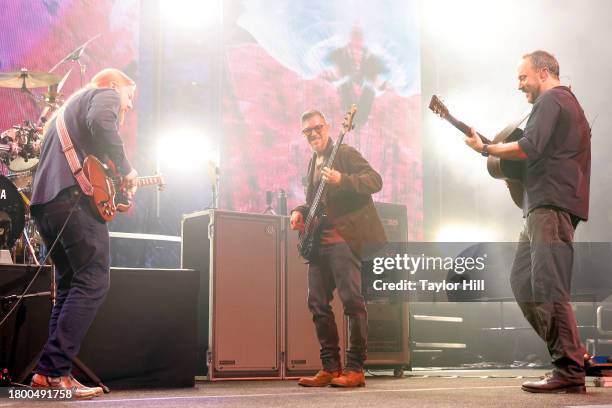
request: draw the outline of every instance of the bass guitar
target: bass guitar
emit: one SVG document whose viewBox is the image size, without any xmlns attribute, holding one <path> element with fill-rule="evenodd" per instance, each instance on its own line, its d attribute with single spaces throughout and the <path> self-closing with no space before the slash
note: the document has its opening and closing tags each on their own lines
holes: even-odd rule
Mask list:
<svg viewBox="0 0 612 408">
<path fill-rule="evenodd" d="M 316 256 L 321 233 L 323 213 L 323 204 L 322 200 L 326 190 L 327 182 L 325 178 L 321 178 L 315 195 L 304 223 L 304 227 L 303 231 L 299 233 L 298 252 L 305 260 L 310 261 Z M 342 129 L 329 157 L 324 166 L 332 170 L 338 149 L 342 143 L 345 135 L 353 128 L 353 119 L 356 112 L 356 105 L 353 104 L 345 116 L 342 125 Z"/>
<path fill-rule="evenodd" d="M 89 155 L 84 159 L 83 166 L 83 172 L 93 187 L 93 194 L 90 198 L 90 206 L 95 214 L 100 220 L 108 222 L 114 219 L 118 212 L 124 212 L 130 209 L 133 204 L 123 195 L 126 185 L 125 179 L 118 172 L 113 162 L 109 160 L 104 164 L 93 155 Z M 137 186 L 157 185 L 160 190 L 164 188 L 164 182 L 161 175 L 155 175 L 157 176 L 137 177 L 136 182 Z"/>
<path fill-rule="evenodd" d="M 500 179 L 505 181 L 512 199 L 515 204 L 522 209 L 524 190 L 523 184 L 525 168 L 525 161 L 519 160 L 507 160 L 492 156 L 488 156 L 487 161 L 487 169 L 489 174 L 496 179 Z M 429 109 L 452 124 L 456 128 L 467 136 L 470 136 L 470 127 L 464 123 L 458 120 L 450 114 L 448 109 L 435 94 L 430 101 Z M 479 133 L 476 133 L 485 144 L 507 143 L 519 140 L 523 135 L 523 131 L 518 126 L 522 121 L 511 125 L 501 132 L 491 141 Z"/>
</svg>

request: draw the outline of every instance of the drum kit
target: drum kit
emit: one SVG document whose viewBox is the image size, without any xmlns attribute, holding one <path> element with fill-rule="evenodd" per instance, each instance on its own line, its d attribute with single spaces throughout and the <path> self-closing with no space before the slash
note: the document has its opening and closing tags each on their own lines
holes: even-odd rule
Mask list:
<svg viewBox="0 0 612 408">
<path fill-rule="evenodd" d="M 43 138 L 43 128 L 49 116 L 62 105 L 64 101 L 61 90 L 73 69 L 70 69 L 61 79 L 52 72 L 63 63 L 73 61 L 79 64 L 82 84 L 85 67 L 78 61 L 87 44 L 100 36 L 96 36 L 83 44 L 65 57 L 48 72 L 29 71 L 26 67 L 17 71 L 0 73 L 0 88 L 20 89 L 41 111 L 36 121 L 26 120 L 22 123 L 0 132 L 0 250 L 11 250 L 13 262 L 33 263 L 38 264 L 38 258 L 43 256 L 44 246 L 33 221 L 30 216 L 29 207 L 34 176 L 39 161 Z M 31 89 L 47 87 L 47 92 L 43 94 L 34 94 Z"/>
</svg>

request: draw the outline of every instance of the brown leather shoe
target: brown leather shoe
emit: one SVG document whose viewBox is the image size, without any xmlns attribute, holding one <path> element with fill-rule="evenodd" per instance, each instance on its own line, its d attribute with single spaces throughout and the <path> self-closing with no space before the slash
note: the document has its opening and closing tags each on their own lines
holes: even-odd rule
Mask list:
<svg viewBox="0 0 612 408">
<path fill-rule="evenodd" d="M 94 387 L 88 387 L 84 385 L 77 380 L 73 376 L 69 376 L 74 386 L 79 389 L 83 389 L 90 388 L 96 391 L 96 396 L 101 395 L 104 393 L 103 388 L 98 386 Z"/>
<path fill-rule="evenodd" d="M 338 377 L 334 378 L 331 382 L 331 386 L 336 387 L 360 387 L 365 386 L 365 376 L 363 371 L 347 371 Z"/>
<path fill-rule="evenodd" d="M 327 386 L 331 383 L 333 379 L 337 378 L 341 375 L 340 371 L 329 372 L 324 370 L 320 370 L 315 376 L 311 377 L 303 377 L 299 379 L 298 384 L 302 386 L 309 387 L 323 387 Z"/>
<path fill-rule="evenodd" d="M 522 383 L 522 390 L 527 392 L 536 393 L 586 393 L 586 389 L 584 381 L 571 381 L 560 377 L 553 374 L 539 381 L 530 381 Z"/>
<path fill-rule="evenodd" d="M 72 391 L 73 398 L 85 400 L 93 398 L 97 395 L 97 391 L 93 388 L 86 387 L 82 385 L 79 387 L 75 384 L 70 376 L 53 377 L 35 374 L 32 379 L 30 386 L 34 388 L 68 389 Z"/>
</svg>

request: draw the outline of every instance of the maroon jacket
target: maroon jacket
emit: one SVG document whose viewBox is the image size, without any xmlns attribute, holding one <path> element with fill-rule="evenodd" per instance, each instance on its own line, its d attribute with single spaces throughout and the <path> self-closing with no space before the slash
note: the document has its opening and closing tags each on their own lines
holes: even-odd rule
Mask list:
<svg viewBox="0 0 612 408">
<path fill-rule="evenodd" d="M 357 256 L 365 259 L 385 244 L 387 240 L 382 224 L 373 203 L 371 196 L 382 188 L 382 178 L 370 165 L 357 150 L 343 143 L 338 150 L 333 168 L 342 174 L 341 183 L 335 186 L 328 185 L 324 211 L 334 227 Z M 316 185 L 314 181 L 316 154 L 313 154 L 308 166 L 308 183 L 306 193 L 306 204 L 296 207 L 293 211 L 299 211 L 306 217 L 316 193 Z M 330 153 L 333 146 L 331 138 L 326 149 L 326 156 Z"/>
</svg>

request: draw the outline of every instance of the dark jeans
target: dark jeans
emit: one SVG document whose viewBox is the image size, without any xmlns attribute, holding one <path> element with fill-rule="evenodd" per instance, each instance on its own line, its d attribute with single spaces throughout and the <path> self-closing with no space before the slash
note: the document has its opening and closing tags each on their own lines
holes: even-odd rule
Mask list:
<svg viewBox="0 0 612 408">
<path fill-rule="evenodd" d="M 366 357 L 367 337 L 367 314 L 364 299 L 361 292 L 361 262 L 352 252 L 346 243 L 320 246 L 318 259 L 310 264 L 308 270 L 308 305 L 313 317 L 317 336 L 321 346 L 320 354 L 324 370 L 332 372 L 340 369 L 340 363 L 338 330 L 330 303 L 333 298 L 333 290 L 337 288 L 339 296 L 343 304 L 344 314 L 348 317 L 349 329 L 349 348 L 347 352 L 346 370 L 361 371 Z"/>
<path fill-rule="evenodd" d="M 574 229 L 568 212 L 552 208 L 536 208 L 527 217 L 524 229 L 521 234 L 511 273 L 511 286 L 517 302 L 525 317 L 541 338 L 545 341 L 557 374 L 570 380 L 583 381 L 585 375 L 583 358 L 585 351 L 580 341 L 575 315 L 569 302 L 573 261 L 573 241 Z"/>
<path fill-rule="evenodd" d="M 40 232 L 48 248 L 52 245 L 69 214 L 75 200 L 79 201 L 71 215 L 69 220 L 51 255 L 55 268 L 57 291 L 56 303 L 53 308 L 49 325 L 49 336 L 36 370 L 38 374 L 56 377 L 70 374 L 73 358 L 77 356 L 83 339 L 108 291 L 110 274 L 109 239 L 108 229 L 105 223 L 97 220 L 93 215 L 84 196 L 80 197 L 65 191 L 48 204 L 33 207 L 32 211 Z"/>
</svg>

